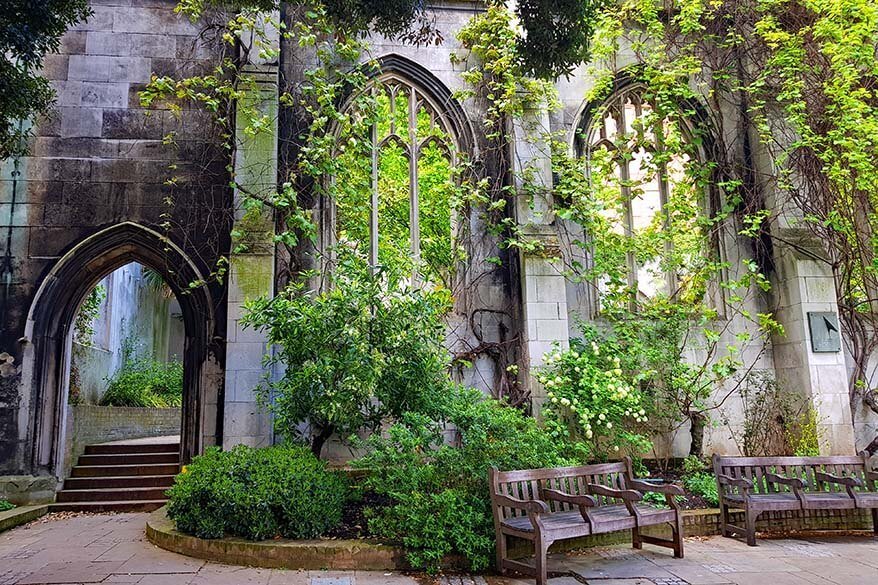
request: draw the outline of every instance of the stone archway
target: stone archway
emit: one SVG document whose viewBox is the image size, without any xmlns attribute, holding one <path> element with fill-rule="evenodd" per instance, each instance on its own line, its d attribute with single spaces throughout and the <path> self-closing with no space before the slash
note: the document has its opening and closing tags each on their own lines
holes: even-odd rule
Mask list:
<svg viewBox="0 0 878 585">
<path fill-rule="evenodd" d="M 185 462 L 201 452 L 206 445 L 216 444 L 221 416 L 218 384 L 211 382 L 219 379 L 219 367 L 210 349 L 214 327 L 214 303 L 207 285 L 192 286 L 205 280 L 194 263 L 182 250 L 156 231 L 135 223 L 125 222 L 97 232 L 74 247 L 55 264 L 43 281 L 31 306 L 27 323 L 25 348 L 22 365 L 23 384 L 30 384 L 31 391 L 21 408 L 28 417 L 28 466 L 34 473 L 59 475 L 63 470 L 64 411 L 66 398 L 65 385 L 70 356 L 67 339 L 80 303 L 101 278 L 117 268 L 131 262 L 138 262 L 158 272 L 179 300 L 185 328 L 184 361 L 184 392 L 181 427 L 181 459 Z"/>
</svg>

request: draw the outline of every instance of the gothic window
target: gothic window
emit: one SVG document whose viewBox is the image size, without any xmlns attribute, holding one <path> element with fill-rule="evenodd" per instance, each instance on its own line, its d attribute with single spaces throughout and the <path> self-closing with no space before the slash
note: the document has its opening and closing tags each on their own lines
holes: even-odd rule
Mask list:
<svg viewBox="0 0 878 585">
<path fill-rule="evenodd" d="M 647 99 L 642 86 L 633 85 L 615 93 L 597 109 L 580 138 L 580 155 L 584 158 L 594 192 L 605 196 L 608 203 L 602 211 L 615 232 L 627 245 L 624 261 L 627 265 L 627 285 L 638 301 L 661 296 L 673 297 L 683 294 L 704 296 L 705 290 L 692 290 L 693 274 L 705 264 L 707 253 L 704 217 L 704 191 L 698 176 L 707 168 L 699 164 L 698 149 L 691 130 L 679 117 L 660 117 Z"/>
<path fill-rule="evenodd" d="M 440 108 L 423 91 L 393 73 L 378 78 L 367 91 L 366 99 L 355 101 L 347 123 L 339 132 L 337 152 L 339 173 L 334 179 L 333 197 L 335 205 L 334 238 L 339 245 L 357 249 L 375 266 L 380 266 L 396 276 L 410 277 L 414 282 L 427 282 L 448 288 L 454 255 L 452 209 L 454 188 L 453 167 L 457 149 L 454 138 Z"/>
</svg>

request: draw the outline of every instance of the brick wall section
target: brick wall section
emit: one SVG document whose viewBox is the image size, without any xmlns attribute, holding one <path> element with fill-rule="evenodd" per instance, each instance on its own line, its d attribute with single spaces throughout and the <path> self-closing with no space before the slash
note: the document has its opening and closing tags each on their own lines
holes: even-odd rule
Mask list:
<svg viewBox="0 0 878 585">
<path fill-rule="evenodd" d="M 68 411 L 67 428 L 68 449 L 70 465 L 75 465 L 77 459 L 83 452 L 86 445 L 128 439 L 175 435 L 180 434 L 181 410 L 177 408 L 153 408 L 111 407 L 87 405 L 71 406 Z"/>
</svg>

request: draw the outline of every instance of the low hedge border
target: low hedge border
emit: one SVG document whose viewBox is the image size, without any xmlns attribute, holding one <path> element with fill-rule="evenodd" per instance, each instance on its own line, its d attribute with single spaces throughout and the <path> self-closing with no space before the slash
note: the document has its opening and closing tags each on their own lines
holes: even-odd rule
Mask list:
<svg viewBox="0 0 878 585">
<path fill-rule="evenodd" d="M 30 506 L 19 506 L 4 512 L 0 512 L 0 533 L 23 524 L 30 522 L 44 515 L 48 512 L 48 505 L 34 505 Z"/>
<path fill-rule="evenodd" d="M 184 555 L 216 562 L 257 567 L 314 570 L 349 570 L 402 571 L 410 569 L 402 548 L 367 540 L 274 540 L 255 542 L 233 537 L 213 540 L 200 539 L 177 531 L 166 515 L 166 508 L 161 508 L 150 515 L 147 522 L 146 533 L 148 540 L 161 548 Z M 836 531 L 871 531 L 871 518 L 868 512 L 829 510 L 822 511 L 766 513 L 757 522 L 757 531 L 778 534 Z M 719 535 L 719 509 L 683 511 L 684 533 L 686 537 Z M 563 548 L 551 549 L 556 552 L 631 542 L 628 530 L 563 542 Z M 444 564 L 447 569 L 465 569 L 461 559 L 448 558 Z M 513 547 L 510 553 L 525 556 L 532 553 L 525 547 Z M 732 522 L 742 522 L 743 513 L 732 513 Z M 644 532 L 659 531 L 664 527 L 652 527 Z"/>
</svg>

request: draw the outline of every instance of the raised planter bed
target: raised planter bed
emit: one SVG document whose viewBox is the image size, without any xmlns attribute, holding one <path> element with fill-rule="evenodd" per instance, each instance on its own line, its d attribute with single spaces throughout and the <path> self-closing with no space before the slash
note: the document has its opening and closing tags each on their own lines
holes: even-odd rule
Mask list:
<svg viewBox="0 0 878 585">
<path fill-rule="evenodd" d="M 310 540 L 306 541 L 274 540 L 255 542 L 233 537 L 213 540 L 200 539 L 177 531 L 166 515 L 164 507 L 150 514 L 147 522 L 146 533 L 148 540 L 161 548 L 192 557 L 223 563 L 267 568 L 397 571 L 411 569 L 401 548 L 363 539 L 341 540 Z M 805 514 L 789 512 L 777 512 L 764 514 L 757 523 L 757 531 L 786 534 L 799 532 L 828 531 L 871 531 L 871 519 L 868 513 L 841 511 L 811 511 Z M 719 535 L 720 523 L 719 509 L 683 510 L 684 533 L 686 537 Z M 630 532 L 624 531 L 562 542 L 563 546 L 549 549 L 556 552 L 630 542 Z M 465 569 L 460 559 L 449 559 L 445 564 L 448 569 Z M 531 550 L 524 547 L 513 547 L 509 555 L 531 555 Z M 650 527 L 645 533 L 665 527 Z M 733 519 L 743 513 L 733 513 Z"/>
<path fill-rule="evenodd" d="M 401 549 L 372 541 L 364 540 L 272 540 L 256 542 L 234 537 L 212 540 L 202 539 L 179 532 L 168 518 L 164 507 L 150 514 L 147 522 L 146 533 L 148 540 L 160 548 L 197 558 L 218 562 L 258 567 L 315 570 L 327 569 L 338 570 L 363 570 L 390 571 L 408 568 Z"/>
<path fill-rule="evenodd" d="M 32 505 L 30 506 L 20 506 L 4 512 L 0 512 L 0 532 L 2 532 L 23 524 L 30 522 L 44 515 L 48 512 L 49 505 Z"/>
</svg>

